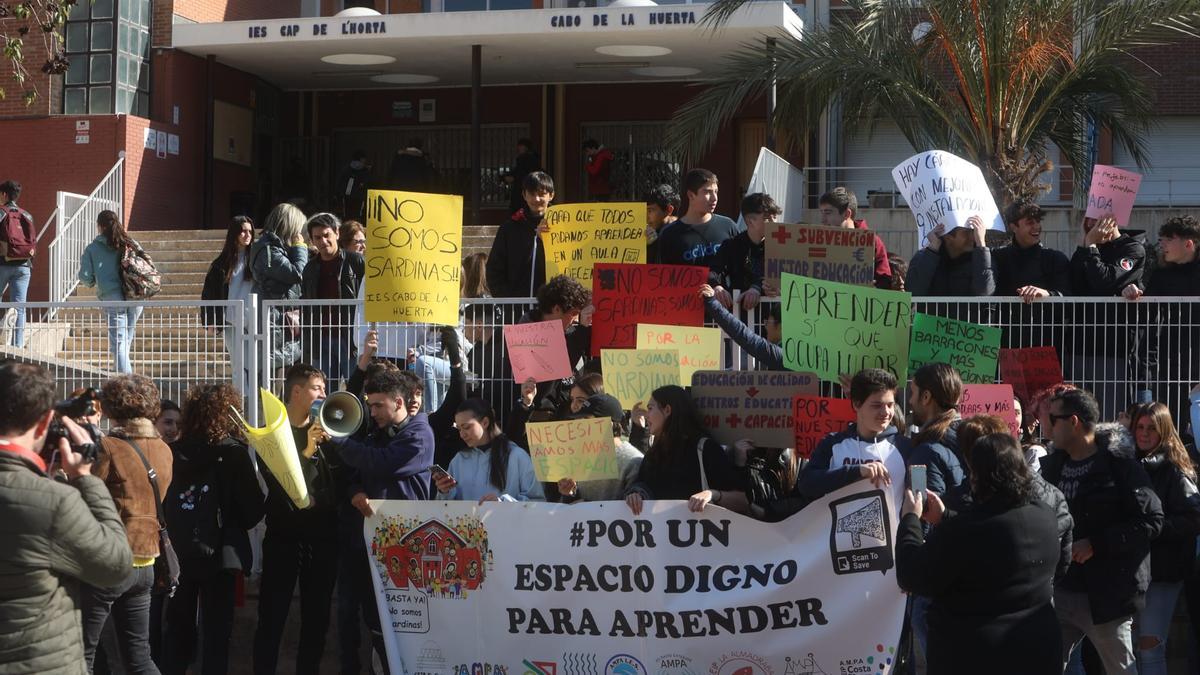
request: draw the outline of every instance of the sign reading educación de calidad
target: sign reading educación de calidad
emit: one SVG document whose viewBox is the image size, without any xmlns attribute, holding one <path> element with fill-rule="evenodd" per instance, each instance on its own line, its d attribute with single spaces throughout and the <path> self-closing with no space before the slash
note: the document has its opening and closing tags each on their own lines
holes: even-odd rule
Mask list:
<svg viewBox="0 0 1200 675">
<path fill-rule="evenodd" d="M 461 272 L 462 196 L 390 191 L 369 190 L 367 202 L 367 240 L 364 303 L 365 319 L 370 322 L 400 322 L 456 325 L 458 321 L 460 278 Z"/>
<path fill-rule="evenodd" d="M 390 669 L 394 673 L 521 675 L 526 672 L 648 675 L 661 672 L 680 673 L 783 675 L 799 673 L 892 673 L 905 603 L 894 576 L 893 548 L 896 519 L 890 493 L 860 482 L 823 497 L 782 523 L 763 523 L 715 507 L 693 514 L 682 501 L 648 502 L 639 518 L 619 501 L 577 504 L 372 501 L 376 515 L 365 520 L 364 531 Z"/>
</svg>

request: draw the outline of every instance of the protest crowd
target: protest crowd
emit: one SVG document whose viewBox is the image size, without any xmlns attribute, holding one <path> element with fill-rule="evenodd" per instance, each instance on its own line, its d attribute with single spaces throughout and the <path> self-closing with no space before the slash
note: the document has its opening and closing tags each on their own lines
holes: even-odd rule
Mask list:
<svg viewBox="0 0 1200 675">
<path fill-rule="evenodd" d="M 769 239 L 783 211 L 767 193 L 743 198 L 740 223 L 717 213 L 719 178 L 702 168 L 645 196 L 644 253 L 635 260 L 609 260 L 583 275 L 565 273 L 550 241 L 567 227 L 553 215 L 554 180 L 531 166 L 514 185 L 513 212 L 487 253 L 461 259 L 459 301 L 448 309 L 457 319 L 409 354 L 380 354 L 380 326 L 368 324 L 358 338 L 352 309 L 305 305 L 297 312 L 301 325 L 325 329 L 316 347 L 288 340 L 286 311 L 273 316 L 269 369 L 282 377 L 283 452 L 295 472 L 282 470 L 242 421 L 243 397 L 233 384 L 195 384 L 179 404 L 163 400 L 153 380 L 133 371 L 128 352 L 139 310 L 115 313 L 108 324 L 119 375 L 58 404 L 52 377 L 40 366 L 8 360 L 0 375 L 0 673 L 225 673 L 233 661 L 252 661 L 254 673 L 277 673 L 287 623 L 299 622 L 296 672 L 318 672 L 332 628 L 341 673 L 388 671 L 364 526 L 381 500 L 498 502 L 624 502 L 635 517 L 656 500 L 683 500 L 696 513 L 723 508 L 767 523 L 806 517 L 806 505 L 850 484 L 890 490 L 896 507 L 895 581 L 909 597 L 894 673 L 1167 673 L 1169 644 L 1199 674 L 1200 585 L 1196 431 L 1200 430 L 1200 377 L 1196 330 L 1184 329 L 1129 338 L 1159 341 L 1155 362 L 1137 362 L 1145 387 L 1088 391 L 1063 379 L 1014 378 L 1001 358 L 1005 416 L 962 412 L 972 386 L 996 386 L 995 362 L 984 376 L 937 357 L 843 369 L 838 358 L 801 390 L 785 384 L 789 421 L 773 445 L 729 429 L 702 377 L 743 377 L 762 389 L 771 373 L 815 371 L 818 360 L 797 341 L 801 323 L 820 332 L 819 288 L 796 266 L 772 264 Z M 1153 259 L 1142 234 L 1124 231 L 1113 216 L 1085 220 L 1073 256 L 1041 246 L 1042 209 L 1020 201 L 1001 214 L 1012 243 L 989 249 L 986 217 L 932 227 L 910 262 L 892 256 L 862 218 L 854 193 L 839 187 L 818 198 L 824 237 L 870 252 L 850 286 L 879 297 L 1020 297 L 1028 309 L 1058 297 L 1141 298 L 1200 296 L 1200 221 L 1185 215 L 1162 223 Z M 355 300 L 372 274 L 372 205 L 366 205 L 368 225 L 280 203 L 257 232 L 249 218 L 236 217 L 204 283 L 204 300 Z M 602 478 L 566 474 L 547 481 L 537 454 L 552 425 L 594 421 L 613 446 L 614 470 Z M 105 298 L 128 299 L 117 256 L 136 245 L 113 212 L 104 212 L 80 275 Z M 252 654 L 230 654 L 235 608 L 244 577 L 260 569 Z M 722 331 L 705 363 L 681 376 L 682 355 L 657 351 L 677 330 Z M 1068 375 L 1128 355 L 1059 338 L 1052 344 Z M 498 329 L 489 299 L 531 298 L 518 323 Z M 907 343 L 921 317 L 879 318 Z M 363 422 L 345 429 L 325 415 L 335 400 Z M 588 171 L 595 201 L 612 205 L 599 169 Z M 727 340 L 744 350 L 755 370 L 728 363 Z M 226 318 L 204 307 L 204 325 L 219 331 Z M 983 312 L 941 325 L 988 324 Z M 598 145 L 589 149 L 598 166 L 612 158 Z M 1186 607 L 1186 631 L 1176 625 L 1177 607 Z M 361 662 L 364 639 L 378 658 Z M 804 445 L 794 428 L 811 428 Z"/>
</svg>

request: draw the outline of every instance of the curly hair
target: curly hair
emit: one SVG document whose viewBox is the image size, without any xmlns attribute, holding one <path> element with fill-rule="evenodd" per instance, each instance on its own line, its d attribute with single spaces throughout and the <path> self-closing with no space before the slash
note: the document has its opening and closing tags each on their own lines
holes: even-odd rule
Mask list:
<svg viewBox="0 0 1200 675">
<path fill-rule="evenodd" d="M 137 374 L 128 374 L 115 377 L 105 382 L 101 389 L 101 400 L 103 412 L 111 419 L 123 421 L 141 418 L 154 420 L 159 416 L 161 409 L 161 399 L 159 390 L 152 380 L 145 376 Z"/>
<path fill-rule="evenodd" d="M 1027 199 L 1023 199 L 1015 202 L 1006 209 L 1004 215 L 1004 220 L 1007 225 L 1015 224 L 1026 218 L 1032 218 L 1040 223 L 1043 219 L 1045 215 L 1045 211 L 1036 203 Z"/>
<path fill-rule="evenodd" d="M 1175 237 L 1192 240 L 1200 247 L 1200 223 L 1193 216 L 1187 215 L 1169 218 L 1160 228 L 1159 233 L 1159 237 Z"/>
<path fill-rule="evenodd" d="M 216 444 L 228 437 L 240 435 L 240 426 L 231 416 L 230 408 L 242 413 L 242 396 L 230 383 L 193 385 L 188 391 L 183 406 L 180 437 L 200 439 L 209 444 Z"/>
<path fill-rule="evenodd" d="M 549 280 L 537 292 L 537 300 L 538 308 L 543 312 L 549 312 L 558 306 L 563 312 L 585 309 L 591 302 L 591 292 L 583 287 L 578 281 L 566 275 L 559 275 Z"/>
</svg>

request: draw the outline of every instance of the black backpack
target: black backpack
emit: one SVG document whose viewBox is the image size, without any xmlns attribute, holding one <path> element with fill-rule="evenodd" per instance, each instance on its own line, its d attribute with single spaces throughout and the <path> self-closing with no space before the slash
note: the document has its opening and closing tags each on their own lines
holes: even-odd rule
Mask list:
<svg viewBox="0 0 1200 675">
<path fill-rule="evenodd" d="M 199 471 L 188 470 L 190 461 L 178 461 L 185 458 L 180 454 L 176 454 L 175 474 L 165 499 L 164 512 L 175 549 L 181 561 L 201 561 L 213 559 L 221 551 L 223 522 L 222 504 L 223 497 L 219 472 L 222 459 L 218 458 Z"/>
</svg>

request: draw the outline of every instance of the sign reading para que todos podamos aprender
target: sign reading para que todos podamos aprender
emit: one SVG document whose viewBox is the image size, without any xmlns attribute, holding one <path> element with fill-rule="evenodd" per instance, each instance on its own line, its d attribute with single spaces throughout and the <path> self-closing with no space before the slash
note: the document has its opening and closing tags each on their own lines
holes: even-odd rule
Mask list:
<svg viewBox="0 0 1200 675">
<path fill-rule="evenodd" d="M 390 667 L 393 673 L 521 675 L 525 673 L 594 673 L 598 675 L 650 675 L 658 673 L 789 675 L 801 672 L 892 673 L 905 601 L 896 584 L 893 553 L 896 513 L 890 493 L 860 482 L 821 498 L 782 523 L 763 523 L 714 507 L 695 514 L 681 501 L 648 502 L 638 518 L 622 503 L 606 502 L 578 504 L 374 501 L 376 515 L 365 520 L 364 529 Z"/>
</svg>

